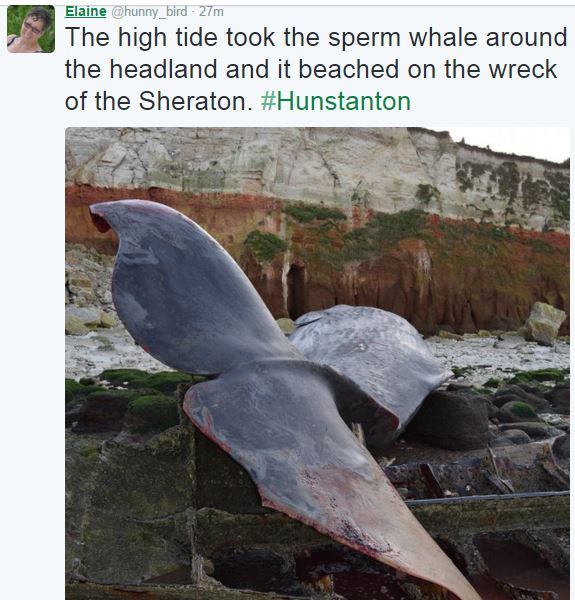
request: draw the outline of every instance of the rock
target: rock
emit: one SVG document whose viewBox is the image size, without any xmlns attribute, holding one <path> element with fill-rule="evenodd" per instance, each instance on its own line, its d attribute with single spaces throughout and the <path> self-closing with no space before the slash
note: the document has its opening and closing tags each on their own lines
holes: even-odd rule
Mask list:
<svg viewBox="0 0 575 600">
<path fill-rule="evenodd" d="M 478 329 L 477 336 L 480 337 L 491 337 L 492 335 L 490 331 L 482 329 L 480 329 L 479 331 Z"/>
<path fill-rule="evenodd" d="M 510 402 L 524 402 L 528 404 L 537 412 L 549 412 L 550 406 L 549 402 L 544 397 L 530 393 L 523 389 L 519 385 L 502 388 L 495 393 L 492 401 L 494 405 L 500 408 L 504 405 Z"/>
<path fill-rule="evenodd" d="M 520 430 L 526 433 L 531 439 L 538 440 L 553 438 L 562 435 L 563 432 L 552 426 L 542 423 L 527 422 L 525 423 L 518 422 L 520 423 L 504 424 L 500 425 L 501 431 Z"/>
<path fill-rule="evenodd" d="M 518 429 L 510 429 L 499 432 L 490 443 L 490 447 L 498 447 L 510 445 L 518 445 L 530 443 L 531 439 L 527 433 Z"/>
<path fill-rule="evenodd" d="M 557 384 L 554 388 L 545 394 L 545 397 L 549 402 L 554 412 L 564 415 L 570 415 L 570 388 L 569 384 Z"/>
<path fill-rule="evenodd" d="M 66 317 L 71 316 L 76 318 L 88 329 L 95 329 L 101 324 L 101 314 L 99 310 L 85 307 L 67 306 L 66 309 Z"/>
<path fill-rule="evenodd" d="M 519 423 L 527 421 L 539 421 L 537 415 L 532 407 L 525 402 L 519 401 L 511 401 L 503 405 L 496 414 L 496 417 L 500 423 Z"/>
<path fill-rule="evenodd" d="M 178 424 L 179 419 L 177 402 L 175 398 L 165 396 L 161 394 L 152 394 L 134 398 L 129 404 L 125 419 L 125 425 L 128 431 L 132 433 L 139 433 L 160 432 L 170 428 Z"/>
<path fill-rule="evenodd" d="M 85 335 L 89 330 L 84 324 L 80 318 L 72 314 L 66 314 L 65 319 L 65 334 L 70 335 L 78 336 Z"/>
<path fill-rule="evenodd" d="M 536 302 L 533 307 L 529 316 L 525 324 L 526 332 L 526 340 L 535 341 L 543 345 L 553 345 L 557 337 L 560 326 L 566 318 L 566 314 L 564 311 L 542 302 Z"/>
<path fill-rule="evenodd" d="M 292 319 L 288 318 L 281 318 L 276 320 L 276 322 L 282 331 L 285 335 L 288 335 L 292 333 L 295 327 L 294 322 Z"/>
<path fill-rule="evenodd" d="M 134 397 L 134 393 L 123 390 L 105 390 L 107 391 L 95 392 L 89 395 L 78 414 L 75 415 L 75 424 L 72 430 L 76 433 L 90 433 L 112 431 L 120 431 L 123 426 L 124 418 L 129 402 Z"/>
<path fill-rule="evenodd" d="M 100 326 L 104 328 L 111 328 L 116 327 L 118 323 L 117 318 L 113 314 L 101 311 L 100 314 Z"/>
<path fill-rule="evenodd" d="M 469 389 L 465 391 L 435 391 L 428 395 L 420 409 L 406 430 L 406 437 L 423 441 L 437 447 L 459 450 L 475 449 L 485 447 L 489 438 L 488 427 L 488 401 L 481 395 Z"/>
<path fill-rule="evenodd" d="M 463 341 L 464 339 L 465 338 L 461 335 L 447 331 L 442 329 L 438 331 L 438 337 L 444 339 L 454 340 L 459 341 Z"/>
<path fill-rule="evenodd" d="M 189 570 L 191 554 L 190 537 L 194 488 L 189 433 L 185 427 L 177 427 L 155 436 L 145 444 L 123 444 L 115 442 L 102 434 L 78 435 L 70 433 L 67 437 L 66 466 L 66 570 L 73 577 L 83 577 L 95 582 L 136 583 L 172 572 L 180 568 Z"/>
<path fill-rule="evenodd" d="M 552 450 L 555 457 L 560 460 L 569 460 L 570 456 L 570 435 L 566 434 L 556 439 L 552 446 Z"/>
</svg>

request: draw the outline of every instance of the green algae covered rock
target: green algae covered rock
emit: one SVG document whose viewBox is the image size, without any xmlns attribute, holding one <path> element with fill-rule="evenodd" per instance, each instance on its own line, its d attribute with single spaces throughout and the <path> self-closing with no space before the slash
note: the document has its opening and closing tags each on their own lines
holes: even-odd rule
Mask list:
<svg viewBox="0 0 575 600">
<path fill-rule="evenodd" d="M 174 394 L 180 384 L 186 384 L 190 385 L 195 382 L 202 380 L 202 376 L 195 376 L 179 372 L 171 371 L 160 372 L 151 374 L 145 371 L 137 369 L 122 368 L 120 369 L 109 369 L 105 370 L 100 374 L 99 378 L 116 386 L 127 387 L 133 389 L 140 389 L 155 390 L 164 394 Z"/>
<path fill-rule="evenodd" d="M 189 428 L 185 427 L 174 427 L 141 443 L 130 440 L 123 441 L 108 434 L 68 435 L 66 457 L 66 568 L 69 575 L 97 582 L 137 583 L 182 569 L 190 569 L 192 552 L 190 534 L 193 516 L 193 451 Z"/>
<path fill-rule="evenodd" d="M 178 424 L 179 420 L 178 408 L 176 399 L 160 394 L 140 396 L 130 401 L 124 421 L 126 428 L 133 433 L 140 433 L 159 432 L 174 426 Z"/>
</svg>

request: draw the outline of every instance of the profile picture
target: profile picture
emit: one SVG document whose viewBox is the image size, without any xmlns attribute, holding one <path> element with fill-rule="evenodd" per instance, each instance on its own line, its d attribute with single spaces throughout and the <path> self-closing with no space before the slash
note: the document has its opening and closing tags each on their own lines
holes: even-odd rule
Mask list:
<svg viewBox="0 0 575 600">
<path fill-rule="evenodd" d="M 7 11 L 7 50 L 11 53 L 50 53 L 54 51 L 55 43 L 54 12 L 54 6 L 50 5 L 35 6 L 27 5 L 10 5 Z"/>
</svg>

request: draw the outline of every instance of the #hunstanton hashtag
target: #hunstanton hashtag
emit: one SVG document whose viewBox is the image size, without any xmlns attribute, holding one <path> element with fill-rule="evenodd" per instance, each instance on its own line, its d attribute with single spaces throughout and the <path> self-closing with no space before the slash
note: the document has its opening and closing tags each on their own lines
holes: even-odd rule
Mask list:
<svg viewBox="0 0 575 600">
<path fill-rule="evenodd" d="M 402 95 L 384 95 L 379 92 L 369 95 L 349 95 L 343 92 L 329 95 L 306 95 L 298 94 L 293 91 L 267 91 L 261 95 L 261 107 L 264 111 L 268 110 L 313 111 L 331 111 L 335 110 L 346 111 L 411 111 L 411 97 Z"/>
</svg>

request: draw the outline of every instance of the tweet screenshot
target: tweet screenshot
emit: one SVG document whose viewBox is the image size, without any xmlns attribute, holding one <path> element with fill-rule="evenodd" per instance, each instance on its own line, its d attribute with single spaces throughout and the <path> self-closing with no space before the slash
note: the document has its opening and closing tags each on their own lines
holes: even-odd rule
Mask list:
<svg viewBox="0 0 575 600">
<path fill-rule="evenodd" d="M 567 4 L 264 5 L 117 4 L 103 0 L 90 4 L 0 6 L 6 44 L 0 54 L 4 170 L 3 299 L 8 415 L 2 440 L 8 598 L 203 600 L 487 600 L 570 599 L 570 140 L 575 118 L 574 6 Z"/>
</svg>

